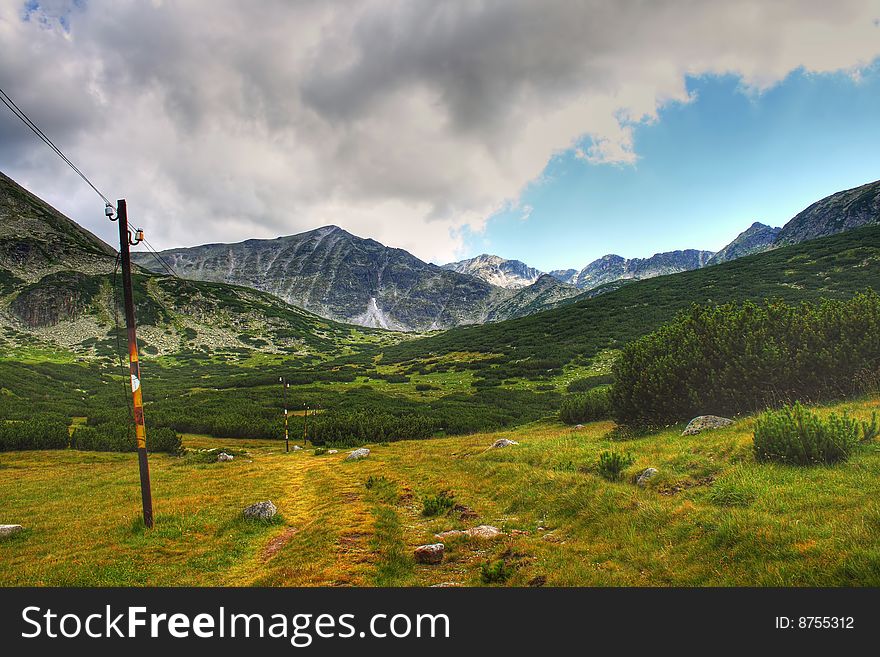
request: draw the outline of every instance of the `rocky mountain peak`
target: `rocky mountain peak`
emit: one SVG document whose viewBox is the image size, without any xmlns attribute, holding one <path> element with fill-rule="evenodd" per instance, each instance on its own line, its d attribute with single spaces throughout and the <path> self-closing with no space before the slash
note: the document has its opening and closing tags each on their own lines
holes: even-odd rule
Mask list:
<svg viewBox="0 0 880 657">
<path fill-rule="evenodd" d="M 517 260 L 507 260 L 496 255 L 482 254 L 473 258 L 443 265 L 441 268 L 476 277 L 498 287 L 509 289 L 520 289 L 535 283 L 544 273 Z"/>
</svg>

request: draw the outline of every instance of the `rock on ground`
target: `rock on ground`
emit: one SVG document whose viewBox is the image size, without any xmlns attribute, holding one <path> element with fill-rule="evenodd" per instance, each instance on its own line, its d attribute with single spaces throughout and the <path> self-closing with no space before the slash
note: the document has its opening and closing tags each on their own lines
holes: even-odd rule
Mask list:
<svg viewBox="0 0 880 657">
<path fill-rule="evenodd" d="M 331 449 L 327 451 L 327 454 L 331 454 L 330 455 L 338 453 L 338 450 L 332 449 Z"/>
<path fill-rule="evenodd" d="M 302 447 L 298 445 L 294 445 L 292 448 L 293 451 L 299 451 L 303 449 Z"/>
<path fill-rule="evenodd" d="M 519 444 L 518 442 L 507 439 L 502 439 L 497 440 L 493 443 L 492 448 L 501 448 Z"/>
<path fill-rule="evenodd" d="M 638 476 L 636 481 L 637 485 L 641 487 L 645 487 L 648 481 L 652 478 L 658 474 L 658 469 L 650 467 L 642 471 Z"/>
<path fill-rule="evenodd" d="M 12 535 L 22 531 L 23 527 L 21 525 L 13 524 L 8 524 L 6 525 L 0 525 L 0 537 L 3 537 Z"/>
<path fill-rule="evenodd" d="M 428 564 L 438 564 L 442 562 L 445 549 L 444 543 L 438 543 L 434 544 L 423 545 L 414 549 L 414 558 L 417 563 Z"/>
<path fill-rule="evenodd" d="M 217 456 L 217 461 L 220 462 L 232 461 L 234 457 L 224 452 L 222 452 Z"/>
<path fill-rule="evenodd" d="M 441 540 L 459 536 L 468 536 L 466 537 L 482 540 L 489 540 L 497 538 L 505 533 L 496 527 L 488 525 L 482 525 L 464 530 L 450 530 L 437 534 L 436 537 Z"/>
<path fill-rule="evenodd" d="M 697 416 L 691 420 L 682 434 L 684 436 L 695 435 L 704 431 L 726 427 L 734 424 L 733 420 L 715 415 Z"/>
<path fill-rule="evenodd" d="M 268 520 L 275 516 L 277 512 L 276 506 L 270 501 L 264 501 L 250 505 L 242 511 L 245 518 L 264 520 Z"/>
<path fill-rule="evenodd" d="M 349 453 L 344 460 L 349 461 L 359 460 L 365 458 L 370 454 L 370 450 L 366 448 L 359 448 Z"/>
</svg>

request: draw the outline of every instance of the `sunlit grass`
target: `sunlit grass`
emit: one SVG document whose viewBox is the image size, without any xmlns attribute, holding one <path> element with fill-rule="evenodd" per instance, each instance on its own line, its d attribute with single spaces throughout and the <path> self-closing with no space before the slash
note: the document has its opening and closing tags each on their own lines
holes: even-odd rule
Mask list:
<svg viewBox="0 0 880 657">
<path fill-rule="evenodd" d="M 848 461 L 834 466 L 798 467 L 756 463 L 751 450 L 752 421 L 746 418 L 729 428 L 690 437 L 680 437 L 681 427 L 621 443 L 608 440 L 611 422 L 593 423 L 578 431 L 558 424 L 538 423 L 498 433 L 373 445 L 368 460 L 344 463 L 345 450 L 316 458 L 310 450 L 284 454 L 282 441 L 218 439 L 185 435 L 189 448 L 230 447 L 248 452 L 229 463 L 195 462 L 159 454 L 150 458 L 157 526 L 147 531 L 141 524 L 137 464 L 135 455 L 61 451 L 0 454 L 0 523 L 22 523 L 27 531 L 0 542 L 0 585 L 427 585 L 445 583 L 480 586 L 482 564 L 504 562 L 509 585 L 523 586 L 539 575 L 558 586 L 678 585 L 839 586 L 880 584 L 880 445 L 867 445 Z M 447 540 L 445 561 L 439 566 L 418 565 L 411 560 L 414 546 L 434 541 L 436 532 L 486 523 L 508 532 L 504 538 L 483 542 L 462 538 Z M 618 483 L 605 481 L 595 470 L 600 452 L 612 449 L 629 452 L 635 458 Z M 422 498 L 446 490 L 477 517 L 462 519 L 459 513 L 423 517 Z M 268 498 L 276 502 L 281 519 L 274 524 L 248 523 L 239 516 L 245 505 Z M 823 408 L 867 419 L 879 403 L 875 398 Z M 661 471 L 645 488 L 636 487 L 632 479 L 647 466 Z M 488 449 L 498 436 L 518 441 L 518 447 Z M 370 475 L 382 483 L 366 487 Z"/>
</svg>

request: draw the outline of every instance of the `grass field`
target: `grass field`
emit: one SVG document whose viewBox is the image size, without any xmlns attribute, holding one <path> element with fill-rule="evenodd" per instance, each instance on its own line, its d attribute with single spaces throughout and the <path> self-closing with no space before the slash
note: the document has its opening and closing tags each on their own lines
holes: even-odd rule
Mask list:
<svg viewBox="0 0 880 657">
<path fill-rule="evenodd" d="M 610 443 L 605 437 L 611 423 L 595 423 L 578 430 L 547 422 L 523 426 L 507 432 L 375 445 L 368 460 L 342 463 L 344 453 L 316 456 L 311 449 L 286 454 L 278 441 L 223 440 L 187 435 L 184 443 L 192 450 L 221 446 L 249 452 L 228 463 L 201 462 L 196 451 L 182 458 L 159 455 L 150 457 L 157 525 L 150 532 L 141 525 L 135 455 L 66 451 L 0 453 L 0 523 L 22 523 L 26 531 L 0 541 L 0 585 L 291 585 L 481 585 L 484 569 L 508 585 L 523 586 L 543 576 L 548 586 L 880 585 L 880 445 L 870 443 L 848 462 L 831 467 L 791 467 L 755 463 L 751 447 L 752 420 L 746 417 L 730 428 L 691 437 L 680 437 L 681 426 L 626 442 Z M 494 541 L 448 540 L 443 565 L 415 565 L 411 549 L 434 540 L 435 532 L 484 524 L 500 526 L 507 535 Z M 631 452 L 635 460 L 618 483 L 607 482 L 594 469 L 599 453 L 609 449 Z M 430 518 L 422 516 L 422 497 L 450 490 L 466 512 Z M 242 520 L 242 507 L 265 498 L 275 501 L 281 516 L 271 525 Z M 877 397 L 823 409 L 849 412 L 866 420 L 880 403 Z M 632 477 L 648 465 L 661 471 L 643 490 L 632 483 Z M 513 438 L 521 445 L 491 451 L 488 447 L 499 437 Z"/>
</svg>

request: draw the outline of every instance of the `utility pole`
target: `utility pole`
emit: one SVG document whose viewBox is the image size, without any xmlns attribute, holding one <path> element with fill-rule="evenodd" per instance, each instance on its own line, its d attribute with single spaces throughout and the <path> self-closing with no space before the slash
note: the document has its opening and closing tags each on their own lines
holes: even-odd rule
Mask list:
<svg viewBox="0 0 880 657">
<path fill-rule="evenodd" d="M 153 528 L 153 515 L 149 468 L 147 455 L 143 404 L 140 378 L 131 272 L 130 245 L 137 245 L 143 238 L 143 231 L 137 230 L 133 240 L 128 224 L 126 201 L 122 199 L 117 202 L 117 216 L 119 227 L 120 248 L 125 314 L 127 330 L 133 410 L 137 443 L 144 524 L 148 528 Z M 112 207 L 107 205 L 107 215 L 112 219 Z"/>
<path fill-rule="evenodd" d="M 286 391 L 290 384 L 285 381 L 284 377 L 280 377 L 279 380 L 282 385 L 283 404 L 284 428 L 285 452 L 289 454 L 289 444 L 288 421 L 288 412 L 286 398 Z"/>
</svg>

